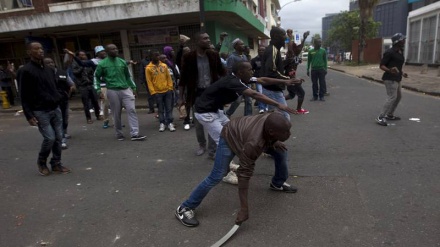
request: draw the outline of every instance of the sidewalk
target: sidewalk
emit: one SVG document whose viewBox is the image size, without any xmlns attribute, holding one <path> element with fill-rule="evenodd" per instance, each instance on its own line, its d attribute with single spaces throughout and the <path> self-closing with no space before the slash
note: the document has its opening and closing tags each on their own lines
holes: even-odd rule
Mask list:
<svg viewBox="0 0 440 247">
<path fill-rule="evenodd" d="M 440 78 L 437 74 L 439 69 L 433 68 L 429 68 L 425 74 L 421 74 L 422 66 L 405 65 L 403 71 L 408 74 L 408 78 L 403 78 L 402 83 L 402 88 L 435 96 L 440 96 Z M 382 83 L 381 77 L 382 78 L 383 71 L 379 69 L 379 65 L 375 64 L 359 66 L 349 66 L 342 64 L 337 64 L 329 61 L 329 69 L 353 75 L 362 78 Z M 83 109 L 80 95 L 78 94 L 70 99 L 70 109 L 73 111 L 82 111 Z M 136 109 L 143 109 L 147 108 L 147 96 L 145 91 L 141 91 L 136 99 Z M 19 100 L 17 100 L 17 105 L 7 109 L 3 109 L 0 104 L 0 113 L 14 113 L 22 109 L 20 104 L 19 106 Z"/>
<path fill-rule="evenodd" d="M 409 90 L 420 92 L 430 95 L 436 96 L 440 96 L 440 77 L 437 76 L 438 70 L 437 68 L 428 68 L 425 74 L 421 74 L 423 67 L 421 66 L 407 65 L 403 67 L 403 71 L 408 74 L 408 78 L 402 78 L 402 87 Z M 379 69 L 379 64 L 375 64 L 359 66 L 349 66 L 342 64 L 337 64 L 329 61 L 329 69 L 331 69 L 356 76 L 362 78 L 375 81 L 382 83 L 382 79 L 383 71 Z"/>
</svg>

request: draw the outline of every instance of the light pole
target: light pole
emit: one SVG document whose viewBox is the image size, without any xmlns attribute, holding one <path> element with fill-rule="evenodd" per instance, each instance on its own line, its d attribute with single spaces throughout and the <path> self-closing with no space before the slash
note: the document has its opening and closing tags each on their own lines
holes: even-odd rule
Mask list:
<svg viewBox="0 0 440 247">
<path fill-rule="evenodd" d="M 357 25 L 356 27 L 353 27 L 353 30 L 358 32 L 358 50 L 357 55 L 358 67 L 360 64 L 360 54 L 361 44 L 359 28 L 360 29 Z"/>
<path fill-rule="evenodd" d="M 281 8 L 277 11 L 277 15 L 286 5 L 293 3 L 294 2 L 302 1 L 300 0 L 294 0 L 292 1 L 291 1 L 287 3 L 286 3 L 280 7 Z"/>
</svg>

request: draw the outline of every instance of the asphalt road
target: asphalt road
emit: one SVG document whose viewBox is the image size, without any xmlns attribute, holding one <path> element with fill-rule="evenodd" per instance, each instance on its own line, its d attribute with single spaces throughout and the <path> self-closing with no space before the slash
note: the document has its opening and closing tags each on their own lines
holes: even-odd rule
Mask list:
<svg viewBox="0 0 440 247">
<path fill-rule="evenodd" d="M 271 191 L 268 187 L 273 171 L 273 160 L 263 157 L 258 161 L 250 190 L 250 219 L 243 224 L 226 246 L 296 246 L 300 247 L 345 246 L 404 246 L 417 247 L 440 246 L 440 158 L 439 151 L 440 129 L 440 99 L 406 91 L 396 113 L 403 119 L 388 127 L 379 126 L 374 121 L 386 98 L 384 86 L 330 70 L 327 76 L 329 96 L 325 102 L 309 102 L 311 95 L 310 79 L 304 85 L 307 97 L 304 106 L 311 114 L 292 116 L 293 134 L 287 144 L 290 150 L 290 182 L 300 187 L 297 194 L 287 194 Z M 144 110 L 139 110 L 141 133 L 149 136 L 145 142 L 116 141 L 112 129 L 103 130 L 99 122 L 87 126 L 82 111 L 71 112 L 69 149 L 63 152 L 63 163 L 74 171 L 70 174 L 42 177 L 37 173 L 36 160 L 41 138 L 36 128 L 28 126 L 23 116 L 0 115 L 0 197 L 0 247 L 41 246 L 90 246 L 94 247 L 125 246 L 211 246 L 232 228 L 239 205 L 236 186 L 222 183 L 215 187 L 196 211 L 201 226 L 194 228 L 183 227 L 174 217 L 174 210 L 210 171 L 212 163 L 206 156 L 196 157 L 193 153 L 197 146 L 194 130 L 184 131 L 181 121 L 176 120 L 178 131 L 158 133 L 158 121 Z M 242 115 L 242 105 L 234 116 Z M 304 67 L 300 67 L 300 77 L 304 72 Z M 420 117 L 420 122 L 408 120 Z M 296 98 L 288 104 L 296 105 Z"/>
</svg>

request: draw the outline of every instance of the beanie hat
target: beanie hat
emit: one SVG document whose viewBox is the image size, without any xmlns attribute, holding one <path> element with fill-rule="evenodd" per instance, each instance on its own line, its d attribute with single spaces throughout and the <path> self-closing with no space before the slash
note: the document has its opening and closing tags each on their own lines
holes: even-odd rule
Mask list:
<svg viewBox="0 0 440 247">
<path fill-rule="evenodd" d="M 95 50 L 95 54 L 96 54 L 100 52 L 105 50 L 103 46 L 97 46 L 93 49 Z"/>
</svg>

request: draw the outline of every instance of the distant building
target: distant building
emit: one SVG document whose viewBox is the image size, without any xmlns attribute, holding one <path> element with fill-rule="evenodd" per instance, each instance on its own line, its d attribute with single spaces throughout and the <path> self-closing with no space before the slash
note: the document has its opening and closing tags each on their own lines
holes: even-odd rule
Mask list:
<svg viewBox="0 0 440 247">
<path fill-rule="evenodd" d="M 331 25 L 333 21 L 339 14 L 340 13 L 332 13 L 330 14 L 326 14 L 326 16 L 322 18 L 322 40 L 325 42 L 328 38 L 328 33 L 331 28 Z M 335 54 L 339 52 L 337 47 L 335 46 L 329 46 L 331 47 L 326 47 L 328 54 Z"/>
</svg>

